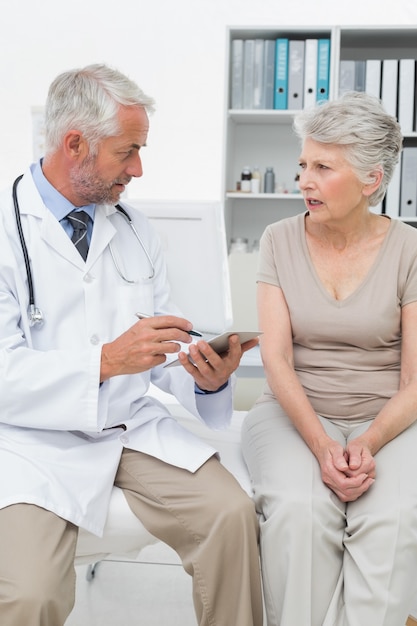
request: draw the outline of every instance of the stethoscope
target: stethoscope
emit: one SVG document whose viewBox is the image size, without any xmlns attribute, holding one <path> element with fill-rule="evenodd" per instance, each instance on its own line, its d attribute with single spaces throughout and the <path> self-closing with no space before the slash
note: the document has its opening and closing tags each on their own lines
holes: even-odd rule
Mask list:
<svg viewBox="0 0 417 626">
<path fill-rule="evenodd" d="M 28 284 L 29 306 L 28 316 L 30 325 L 42 325 L 44 322 L 44 317 L 42 312 L 36 305 L 34 291 L 33 279 L 28 251 L 22 227 L 19 205 L 17 195 L 17 186 L 24 175 L 20 175 L 13 183 L 12 193 L 16 222 L 19 237 L 24 260 Z M 155 274 L 155 267 L 151 257 L 129 214 L 124 208 L 117 204 L 115 207 L 119 215 L 123 217 L 128 224 L 145 255 L 149 264 L 151 270 L 147 280 L 151 280 Z M 136 284 L 138 280 L 131 280 L 124 275 L 117 260 L 111 245 L 109 242 L 109 249 L 112 260 L 119 275 L 123 281 L 129 284 Z"/>
</svg>

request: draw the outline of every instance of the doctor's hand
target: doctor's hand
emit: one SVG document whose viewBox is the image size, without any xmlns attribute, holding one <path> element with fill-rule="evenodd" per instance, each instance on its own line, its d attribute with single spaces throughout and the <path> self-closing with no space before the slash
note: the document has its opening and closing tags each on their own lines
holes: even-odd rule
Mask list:
<svg viewBox="0 0 417 626">
<path fill-rule="evenodd" d="M 229 338 L 229 347 L 227 351 L 218 355 L 206 341 L 202 340 L 192 344 L 189 348 L 189 353 L 194 363 L 191 363 L 187 355 L 183 352 L 179 353 L 178 358 L 183 366 L 191 375 L 200 389 L 206 391 L 216 391 L 227 382 L 231 374 L 238 368 L 242 354 L 246 351 L 257 345 L 258 339 L 256 338 L 241 344 L 237 335 L 231 335 Z"/>
<path fill-rule="evenodd" d="M 167 315 L 147 318 L 137 322 L 125 332 L 113 341 L 102 345 L 100 379 L 101 383 L 113 376 L 139 373 L 150 369 L 165 362 L 167 354 L 177 353 L 182 348 L 179 342 L 186 343 L 191 343 L 191 337 L 187 332 L 193 329 L 190 321 L 176 316 Z"/>
</svg>

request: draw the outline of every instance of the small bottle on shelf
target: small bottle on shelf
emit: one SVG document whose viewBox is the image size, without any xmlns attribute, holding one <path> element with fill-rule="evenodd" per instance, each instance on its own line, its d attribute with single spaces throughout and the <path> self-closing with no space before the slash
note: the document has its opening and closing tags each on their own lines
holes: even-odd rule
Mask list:
<svg viewBox="0 0 417 626">
<path fill-rule="evenodd" d="M 264 193 L 274 193 L 275 191 L 275 175 L 274 171 L 272 167 L 268 167 L 267 166 L 266 171 L 264 178 Z"/>
<path fill-rule="evenodd" d="M 296 173 L 294 180 L 294 184 L 292 193 L 300 193 L 299 183 L 300 177 L 299 173 Z"/>
<path fill-rule="evenodd" d="M 251 182 L 252 176 L 251 171 L 249 166 L 245 166 L 242 171 L 241 178 L 241 191 L 244 192 L 250 192 L 251 190 Z"/>
<path fill-rule="evenodd" d="M 241 237 L 236 237 L 231 239 L 230 252 L 231 253 L 244 253 L 248 252 L 248 248 L 249 242 L 247 238 Z"/>
<path fill-rule="evenodd" d="M 260 193 L 261 191 L 261 175 L 258 166 L 255 166 L 252 173 L 251 184 L 251 189 L 252 193 Z"/>
</svg>

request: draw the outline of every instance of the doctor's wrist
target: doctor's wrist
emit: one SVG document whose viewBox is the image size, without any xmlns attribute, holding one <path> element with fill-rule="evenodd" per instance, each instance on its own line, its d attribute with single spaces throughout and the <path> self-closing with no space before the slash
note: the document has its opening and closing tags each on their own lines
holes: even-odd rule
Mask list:
<svg viewBox="0 0 417 626">
<path fill-rule="evenodd" d="M 205 395 L 218 393 L 223 390 L 228 386 L 229 382 L 230 381 L 227 381 L 216 390 L 212 391 L 201 389 L 195 382 L 195 393 L 199 395 Z"/>
</svg>

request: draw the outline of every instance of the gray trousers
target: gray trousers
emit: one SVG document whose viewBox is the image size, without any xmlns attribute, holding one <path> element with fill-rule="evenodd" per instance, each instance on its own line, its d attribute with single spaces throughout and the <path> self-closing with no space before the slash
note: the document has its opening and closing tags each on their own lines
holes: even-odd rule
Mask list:
<svg viewBox="0 0 417 626">
<path fill-rule="evenodd" d="M 131 450 L 124 450 L 115 482 L 124 491 L 130 507 L 152 534 L 169 544 L 180 555 L 184 568 L 193 578 L 193 599 L 199 626 L 262 626 L 263 614 L 258 545 L 258 523 L 253 502 L 241 488 L 233 476 L 213 456 L 195 474 L 166 464 L 150 456 Z M 78 528 L 53 514 L 33 505 L 17 504 L 0 510 L 0 626 L 62 626 L 73 607 L 75 594 L 74 558 Z"/>
<path fill-rule="evenodd" d="M 417 594 L 417 423 L 381 449 L 376 456 L 377 471 L 376 480 L 367 493 L 354 502 L 344 504 L 322 482 L 318 462 L 279 405 L 271 402 L 257 405 L 249 412 L 243 426 L 243 450 L 254 483 L 256 507 L 262 515 L 260 531 L 261 561 L 268 626 L 404 626 L 414 598 Z M 329 435 L 343 445 L 369 426 L 370 421 L 360 424 L 337 423 L 321 418 Z"/>
</svg>

